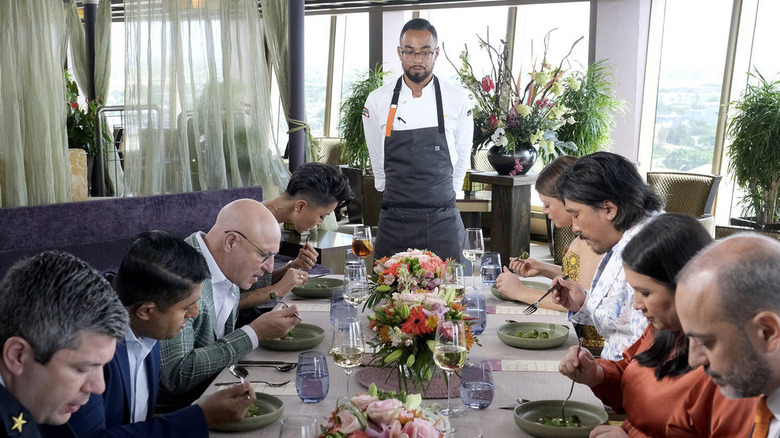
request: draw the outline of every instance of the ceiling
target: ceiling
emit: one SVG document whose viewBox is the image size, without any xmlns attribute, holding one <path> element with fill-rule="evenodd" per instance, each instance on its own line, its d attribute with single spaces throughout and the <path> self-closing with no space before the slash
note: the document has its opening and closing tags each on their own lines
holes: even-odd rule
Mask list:
<svg viewBox="0 0 780 438">
<path fill-rule="evenodd" d="M 422 9 L 448 8 L 470 6 L 483 6 L 516 5 L 530 2 L 521 0 L 397 0 L 361 0 L 341 1 L 319 0 L 305 0 L 305 14 L 310 15 L 367 12 L 371 10 L 394 11 Z M 112 21 L 124 21 L 124 6 L 125 0 L 110 0 L 112 5 Z M 260 9 L 260 1 L 258 0 L 258 9 Z M 543 2 L 556 0 L 540 0 Z M 80 6 L 82 1 L 77 1 Z M 171 1 L 169 0 L 157 0 L 161 1 Z M 536 0 L 535 4 L 541 1 Z M 200 0 L 191 0 L 195 2 Z"/>
</svg>

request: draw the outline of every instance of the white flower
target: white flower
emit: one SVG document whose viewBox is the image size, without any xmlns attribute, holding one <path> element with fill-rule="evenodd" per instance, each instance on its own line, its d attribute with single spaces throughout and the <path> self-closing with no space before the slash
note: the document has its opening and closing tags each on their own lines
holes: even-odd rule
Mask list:
<svg viewBox="0 0 780 438">
<path fill-rule="evenodd" d="M 508 140 L 506 136 L 504 128 L 497 128 L 491 136 L 491 139 L 496 145 L 501 146 L 505 146 L 508 144 Z"/>
<path fill-rule="evenodd" d="M 544 134 L 542 130 L 537 130 L 536 133 L 532 134 L 529 138 L 529 142 L 533 145 L 534 145 L 538 144 L 541 139 L 542 139 Z"/>
<path fill-rule="evenodd" d="M 572 124 L 576 123 L 576 121 L 573 116 L 569 116 L 566 120 L 567 125 L 568 124 Z"/>
<path fill-rule="evenodd" d="M 556 95 L 559 96 L 563 93 L 564 89 L 562 85 L 557 81 L 552 84 L 552 85 L 550 89 L 551 92 Z"/>
</svg>

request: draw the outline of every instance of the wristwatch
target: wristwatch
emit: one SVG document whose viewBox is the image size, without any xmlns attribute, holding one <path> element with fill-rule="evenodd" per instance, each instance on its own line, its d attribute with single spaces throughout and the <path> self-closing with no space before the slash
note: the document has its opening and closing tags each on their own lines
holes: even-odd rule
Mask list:
<svg viewBox="0 0 780 438">
<path fill-rule="evenodd" d="M 275 291 L 271 291 L 269 294 L 268 298 L 271 300 L 276 300 L 278 296 L 277 292 Z"/>
</svg>

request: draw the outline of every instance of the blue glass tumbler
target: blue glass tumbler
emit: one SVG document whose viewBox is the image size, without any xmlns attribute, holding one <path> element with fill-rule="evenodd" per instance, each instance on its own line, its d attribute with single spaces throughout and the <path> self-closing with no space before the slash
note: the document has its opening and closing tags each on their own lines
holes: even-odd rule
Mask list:
<svg viewBox="0 0 780 438">
<path fill-rule="evenodd" d="M 306 351 L 299 354 L 296 376 L 296 388 L 299 398 L 306 403 L 317 403 L 323 400 L 327 395 L 329 388 L 329 376 L 325 354 L 318 351 Z"/>
<path fill-rule="evenodd" d="M 471 318 L 472 325 L 471 326 L 471 330 L 474 335 L 478 335 L 483 333 L 486 327 L 486 314 L 485 297 L 480 294 L 467 294 L 464 299 L 463 302 L 465 308 L 464 311 L 469 318 Z"/>
<path fill-rule="evenodd" d="M 330 307 L 330 320 L 333 325 L 337 319 L 342 319 L 350 317 L 357 318 L 357 308 L 344 299 L 344 289 L 338 289 L 333 292 Z"/>
</svg>

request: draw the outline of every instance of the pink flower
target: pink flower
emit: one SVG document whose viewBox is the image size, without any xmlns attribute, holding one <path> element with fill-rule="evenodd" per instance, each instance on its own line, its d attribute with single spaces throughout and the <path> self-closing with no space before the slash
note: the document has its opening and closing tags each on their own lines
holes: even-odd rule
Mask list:
<svg viewBox="0 0 780 438">
<path fill-rule="evenodd" d="M 488 125 L 491 129 L 495 129 L 498 125 L 498 119 L 496 115 L 492 115 L 487 119 L 487 123 Z"/>
<path fill-rule="evenodd" d="M 406 423 L 403 428 L 403 433 L 405 434 L 410 438 L 439 438 L 439 432 L 430 421 L 419 418 L 415 418 L 413 422 Z"/>
<path fill-rule="evenodd" d="M 380 401 L 375 401 L 369 404 L 366 410 L 367 416 L 373 421 L 382 424 L 390 424 L 397 416 L 402 406 L 401 401 L 396 399 L 388 399 Z"/>
<path fill-rule="evenodd" d="M 378 400 L 377 396 L 371 396 L 367 394 L 361 394 L 351 398 L 351 402 L 356 406 L 362 411 L 365 411 L 370 403 Z"/>
<path fill-rule="evenodd" d="M 78 106 L 76 102 L 72 101 L 69 102 L 69 103 L 72 109 L 76 109 Z"/>
<path fill-rule="evenodd" d="M 509 175 L 513 176 L 517 174 L 522 173 L 524 168 L 520 162 L 519 158 L 515 160 L 515 164 L 514 168 L 510 171 Z"/>
<path fill-rule="evenodd" d="M 487 93 L 491 91 L 495 88 L 495 85 L 493 81 L 489 76 L 486 76 L 482 79 L 481 83 L 483 91 Z"/>
<path fill-rule="evenodd" d="M 358 430 L 361 430 L 361 426 L 357 418 L 347 409 L 343 409 L 338 412 L 337 416 L 340 421 L 340 425 L 338 429 L 343 435 L 347 435 Z"/>
</svg>

